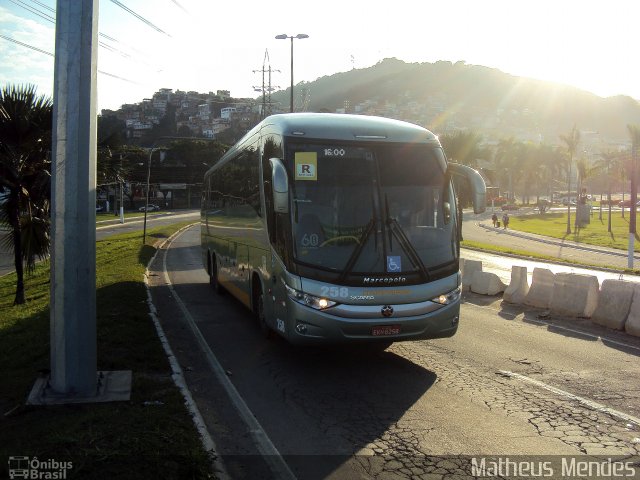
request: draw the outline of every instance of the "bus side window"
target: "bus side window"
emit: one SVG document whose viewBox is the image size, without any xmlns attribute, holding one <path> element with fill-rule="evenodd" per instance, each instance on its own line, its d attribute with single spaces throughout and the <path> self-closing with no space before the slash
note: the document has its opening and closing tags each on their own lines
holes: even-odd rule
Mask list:
<svg viewBox="0 0 640 480">
<path fill-rule="evenodd" d="M 274 211 L 273 202 L 272 177 L 272 167 L 269 158 L 283 158 L 282 145 L 278 137 L 271 135 L 264 141 L 262 156 L 262 171 L 263 187 L 265 202 L 265 214 L 270 241 L 274 246 L 276 242 L 276 216 Z"/>
</svg>

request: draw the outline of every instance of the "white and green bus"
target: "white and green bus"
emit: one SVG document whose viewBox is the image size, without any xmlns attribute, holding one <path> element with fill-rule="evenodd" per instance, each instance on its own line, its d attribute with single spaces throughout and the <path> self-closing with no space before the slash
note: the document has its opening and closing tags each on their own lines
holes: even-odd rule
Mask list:
<svg viewBox="0 0 640 480">
<path fill-rule="evenodd" d="M 459 224 L 452 175 L 464 176 L 470 185 L 476 213 L 485 209 L 485 184 L 480 175 L 469 167 L 447 162 L 438 138 L 428 130 L 409 123 L 371 116 L 302 113 L 277 115 L 266 118 L 239 141 L 205 174 L 201 222 L 202 260 L 215 291 L 228 291 L 253 311 L 266 335 L 275 332 L 295 344 L 311 344 L 360 342 L 384 346 L 396 341 L 450 337 L 457 331 L 460 310 L 461 280 L 459 269 Z"/>
</svg>

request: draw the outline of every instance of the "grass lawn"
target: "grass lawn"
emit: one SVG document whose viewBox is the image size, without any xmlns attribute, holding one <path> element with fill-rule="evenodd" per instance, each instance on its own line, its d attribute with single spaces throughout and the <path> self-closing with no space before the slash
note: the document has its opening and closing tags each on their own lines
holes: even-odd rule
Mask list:
<svg viewBox="0 0 640 480">
<path fill-rule="evenodd" d="M 15 290 L 15 273 L 0 278 L 0 405 L 2 415 L 0 422 L 0 472 L 7 473 L 7 460 L 10 455 L 36 457 L 41 461 L 52 459 L 59 462 L 72 461 L 73 467 L 67 474 L 67 478 L 110 479 L 210 478 L 210 459 L 204 450 L 183 399 L 171 378 L 170 368 L 148 313 L 143 275 L 146 265 L 157 249 L 150 245 L 141 246 L 140 232 L 116 236 L 97 242 L 97 338 L 99 370 L 133 370 L 132 396 L 130 402 L 37 407 L 25 405 L 26 398 L 38 375 L 38 371 L 49 368 L 49 266 L 41 263 L 25 283 L 27 303 L 21 306 L 12 306 Z M 166 237 L 187 223 L 149 230 L 150 242 Z"/>
<path fill-rule="evenodd" d="M 613 211 L 611 216 L 612 224 L 612 233 L 607 232 L 608 222 L 608 211 L 603 209 L 601 221 L 599 217 L 599 209 L 594 209 L 593 214 L 590 218 L 590 223 L 576 230 L 574 225 L 575 211 L 571 211 L 571 234 L 566 234 L 567 218 L 566 212 L 562 213 L 553 213 L 512 216 L 509 223 L 510 229 L 589 244 L 626 250 L 628 246 L 629 220 L 629 211 L 625 209 L 625 218 L 621 217 L 621 211 Z M 635 250 L 640 252 L 640 237 L 636 235 Z M 640 214 L 637 220 L 640 221 Z"/>
</svg>

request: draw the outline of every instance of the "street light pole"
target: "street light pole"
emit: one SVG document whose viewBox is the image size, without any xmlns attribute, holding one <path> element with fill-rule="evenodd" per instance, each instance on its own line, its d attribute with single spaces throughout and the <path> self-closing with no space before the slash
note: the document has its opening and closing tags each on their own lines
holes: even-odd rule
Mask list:
<svg viewBox="0 0 640 480">
<path fill-rule="evenodd" d="M 151 148 L 149 156 L 147 168 L 147 173 L 146 198 L 144 214 L 143 231 L 143 245 L 145 244 L 146 238 L 147 214 L 149 202 L 150 180 L 150 175 L 152 155 L 154 150 L 155 150 L 155 146 Z"/>
<path fill-rule="evenodd" d="M 281 34 L 274 37 L 277 39 L 285 39 L 289 38 L 291 43 L 290 64 L 291 71 L 290 98 L 290 112 L 293 113 L 294 111 L 294 72 L 293 68 L 294 64 L 293 43 L 294 38 L 299 39 L 304 39 L 310 37 L 306 34 L 298 34 L 295 36 L 290 36 L 285 34 Z"/>
<path fill-rule="evenodd" d="M 156 139 L 153 144 L 150 150 L 148 163 L 147 166 L 147 181 L 145 209 L 144 213 L 143 236 L 143 245 L 145 244 L 146 238 L 147 214 L 149 203 L 150 180 L 151 163 L 153 152 L 160 149 L 168 150 L 166 146 L 162 146 L 156 147 L 157 143 L 168 140 L 172 140 L 207 141 L 215 141 L 215 139 L 184 137 L 164 136 Z M 163 160 L 161 156 L 161 161 Z"/>
</svg>

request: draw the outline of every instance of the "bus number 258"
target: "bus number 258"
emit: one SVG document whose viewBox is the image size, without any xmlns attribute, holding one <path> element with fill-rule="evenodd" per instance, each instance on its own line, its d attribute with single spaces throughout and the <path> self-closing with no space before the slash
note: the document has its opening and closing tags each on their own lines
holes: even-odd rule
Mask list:
<svg viewBox="0 0 640 480">
<path fill-rule="evenodd" d="M 321 296 L 327 297 L 336 297 L 345 298 L 349 295 L 347 287 L 333 287 L 321 286 Z"/>
</svg>

